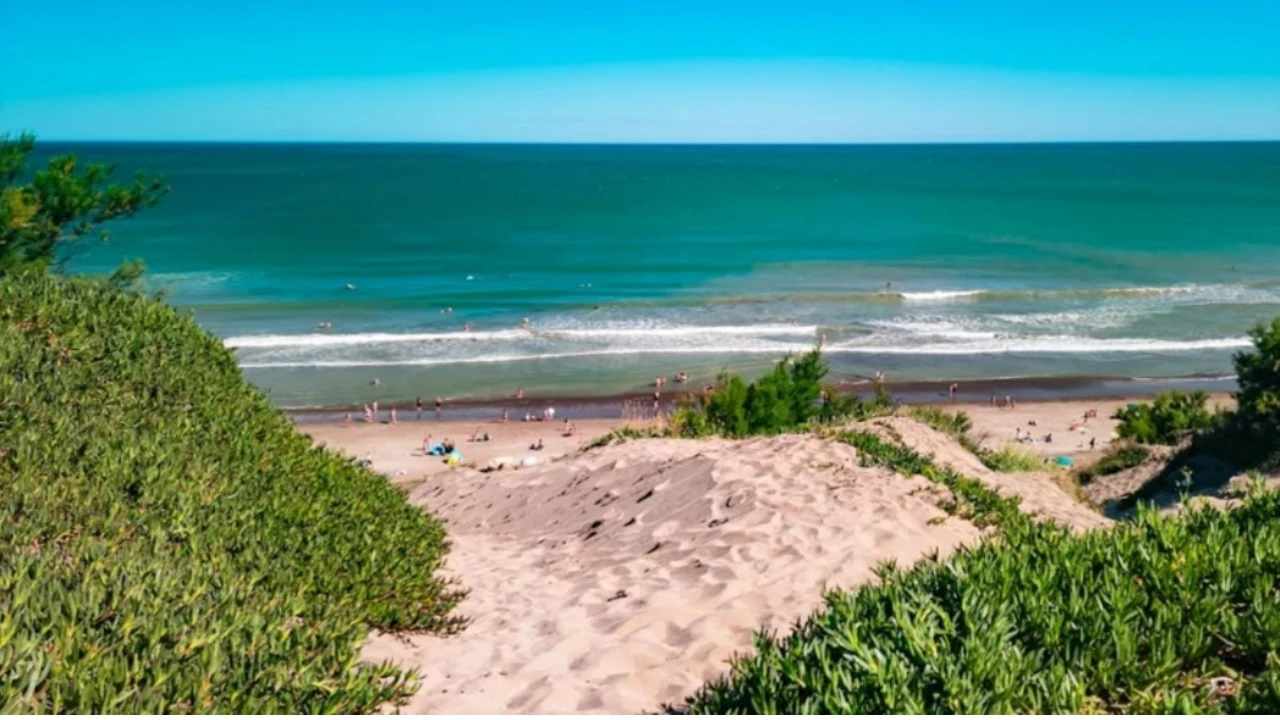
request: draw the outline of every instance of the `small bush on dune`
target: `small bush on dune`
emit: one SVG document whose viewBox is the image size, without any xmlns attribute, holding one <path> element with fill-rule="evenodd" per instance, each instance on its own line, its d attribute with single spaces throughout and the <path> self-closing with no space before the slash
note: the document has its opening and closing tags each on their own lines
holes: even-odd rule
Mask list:
<svg viewBox="0 0 1280 720">
<path fill-rule="evenodd" d="M 864 407 L 856 398 L 840 394 L 835 389 L 822 385 L 829 370 L 818 348 L 801 356 L 780 361 L 771 372 L 749 384 L 736 374 L 721 373 L 712 392 L 692 396 L 672 415 L 672 433 L 684 437 L 697 437 L 714 434 L 737 438 L 795 431 L 814 423 L 827 423 L 859 413 Z"/>
<path fill-rule="evenodd" d="M 1211 411 L 1207 406 L 1209 395 L 1202 391 L 1189 392 L 1171 391 L 1158 394 L 1151 403 L 1136 403 L 1118 410 L 1113 417 L 1120 421 L 1117 431 L 1119 437 L 1143 444 L 1164 445 L 1175 445 L 1190 435 L 1214 429 L 1221 424 L 1226 415 L 1221 411 Z"/>
<path fill-rule="evenodd" d="M 1047 465 L 1046 460 L 1042 457 L 1030 451 L 1012 445 L 1008 445 L 998 450 L 984 452 L 980 457 L 983 463 L 989 468 L 998 472 L 1032 472 L 1045 470 Z"/>
<path fill-rule="evenodd" d="M 1077 475 L 1078 481 L 1083 484 L 1091 482 L 1096 478 L 1121 472 L 1138 466 L 1147 461 L 1151 454 L 1151 450 L 1146 447 L 1132 443 L 1122 443 L 1109 448 L 1093 465 L 1080 471 Z"/>
<path fill-rule="evenodd" d="M 910 416 L 953 438 L 966 450 L 975 456 L 989 469 L 999 472 L 1028 472 L 1046 470 L 1046 464 L 1044 459 L 1033 453 L 1014 446 L 1007 446 L 999 450 L 991 450 L 983 447 L 981 442 L 973 437 L 971 433 L 973 427 L 971 419 L 964 411 L 951 412 L 935 406 L 914 406 L 907 412 Z"/>
<path fill-rule="evenodd" d="M 910 416 L 928 425 L 938 431 L 957 439 L 970 433 L 973 428 L 972 421 L 964 411 L 951 412 L 935 406 L 922 405 L 911 407 L 908 412 Z"/>
<path fill-rule="evenodd" d="M 0 711 L 74 713 L 343 713 L 372 711 L 410 691 L 413 679 L 395 667 L 358 665 L 358 650 L 369 630 L 448 632 L 456 628 L 457 589 L 436 576 L 448 548 L 442 525 L 407 502 L 386 480 L 310 443 L 268 399 L 243 381 L 234 357 L 221 343 L 161 303 L 93 281 L 27 274 L 0 279 L 0 537 Z"/>
</svg>

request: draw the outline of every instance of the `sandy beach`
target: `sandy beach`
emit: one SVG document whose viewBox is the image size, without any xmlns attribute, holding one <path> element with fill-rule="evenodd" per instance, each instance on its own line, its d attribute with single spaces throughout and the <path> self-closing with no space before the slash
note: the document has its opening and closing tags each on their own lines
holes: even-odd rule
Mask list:
<svg viewBox="0 0 1280 720">
<path fill-rule="evenodd" d="M 727 669 L 730 657 L 750 650 L 752 634 L 764 626 L 782 631 L 821 605 L 824 588 L 854 586 L 874 579 L 874 567 L 889 559 L 907 565 L 934 552 L 946 553 L 983 537 L 977 528 L 938 509 L 939 486 L 860 465 L 854 448 L 819 437 L 794 435 L 741 441 L 652 439 L 628 440 L 585 451 L 581 448 L 621 423 L 616 420 L 586 420 L 573 437 L 563 437 L 563 423 L 402 422 L 395 424 L 308 424 L 301 427 L 318 442 L 365 459 L 406 489 L 409 499 L 445 520 L 454 546 L 446 565 L 471 591 L 459 610 L 472 623 L 454 638 L 372 636 L 363 653 L 371 661 L 391 660 L 420 670 L 424 684 L 405 709 L 410 712 L 513 713 L 648 712 L 682 699 Z M 908 445 L 1005 493 L 1020 495 L 1025 509 L 1084 530 L 1111 522 L 1073 498 L 1045 473 L 1005 474 L 991 472 L 950 438 L 903 416 L 866 422 L 863 429 L 895 435 Z M 959 404 L 974 420 L 974 433 L 994 448 L 1012 440 L 1017 426 L 1055 437 L 1027 447 L 1047 456 L 1084 453 L 1092 436 L 1100 453 L 1115 428 L 1110 416 L 1124 401 L 1029 402 L 1011 409 Z M 452 467 L 420 450 L 425 435 L 454 440 L 467 462 L 483 467 L 492 458 L 536 456 L 537 466 L 488 472 Z M 1098 410 L 1083 433 L 1068 430 L 1088 410 Z M 491 434 L 490 442 L 469 442 L 475 432 Z M 540 438 L 545 449 L 528 450 Z"/>
</svg>

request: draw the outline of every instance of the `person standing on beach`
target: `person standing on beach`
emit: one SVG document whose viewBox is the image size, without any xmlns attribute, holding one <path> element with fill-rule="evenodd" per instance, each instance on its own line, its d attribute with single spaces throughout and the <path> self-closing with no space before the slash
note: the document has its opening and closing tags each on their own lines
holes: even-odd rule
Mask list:
<svg viewBox="0 0 1280 720">
<path fill-rule="evenodd" d="M 376 400 L 371 403 L 372 417 L 372 421 L 377 423 L 378 419 L 378 404 Z"/>
<path fill-rule="evenodd" d="M 958 383 L 952 382 L 949 386 L 948 391 L 948 395 L 950 400 L 955 401 L 958 390 Z"/>
<path fill-rule="evenodd" d="M 423 403 L 422 399 L 419 395 L 415 400 L 415 403 L 417 419 L 421 420 L 423 409 Z"/>
<path fill-rule="evenodd" d="M 390 424 L 397 424 L 397 411 L 395 407 L 390 408 Z"/>
<path fill-rule="evenodd" d="M 437 395 L 434 402 L 437 419 L 441 419 L 440 418 L 442 414 L 443 404 L 443 398 Z"/>
<path fill-rule="evenodd" d="M 501 423 L 505 424 L 509 421 L 509 409 L 503 408 L 501 416 Z"/>
</svg>

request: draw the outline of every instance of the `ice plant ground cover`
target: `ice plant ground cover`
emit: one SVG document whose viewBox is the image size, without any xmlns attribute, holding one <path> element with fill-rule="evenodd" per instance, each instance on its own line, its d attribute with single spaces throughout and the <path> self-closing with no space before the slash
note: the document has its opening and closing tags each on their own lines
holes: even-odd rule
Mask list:
<svg viewBox="0 0 1280 720">
<path fill-rule="evenodd" d="M 953 513 L 999 530 L 998 537 L 946 559 L 931 558 L 906 571 L 886 566 L 877 584 L 829 593 L 825 607 L 783 637 L 767 632 L 757 638 L 755 654 L 736 659 L 731 673 L 694 694 L 687 709 L 693 713 L 885 713 L 1274 712 L 1280 704 L 1280 494 L 1257 488 L 1240 508 L 1225 512 L 1202 505 L 1179 517 L 1143 511 L 1135 521 L 1077 536 L 1052 523 L 1036 522 L 1018 510 L 1016 502 L 896 444 L 867 433 L 846 433 L 842 438 L 857 447 L 866 462 L 947 485 L 955 496 Z"/>
<path fill-rule="evenodd" d="M 370 629 L 449 632 L 460 625 L 451 615 L 460 592 L 436 576 L 448 547 L 442 525 L 405 501 L 388 481 L 331 452 L 315 448 L 263 394 L 244 383 L 233 355 L 217 340 L 161 302 L 96 281 L 27 273 L 0 279 L 0 514 L 0 712 L 123 713 L 201 712 L 259 713 L 368 712 L 405 695 L 413 681 L 401 668 L 357 664 L 358 649 Z"/>
</svg>

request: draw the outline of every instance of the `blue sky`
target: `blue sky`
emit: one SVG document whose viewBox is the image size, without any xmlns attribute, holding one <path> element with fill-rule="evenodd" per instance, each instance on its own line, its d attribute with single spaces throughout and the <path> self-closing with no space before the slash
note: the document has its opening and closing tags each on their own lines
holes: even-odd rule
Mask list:
<svg viewBox="0 0 1280 720">
<path fill-rule="evenodd" d="M 5 42 L 1 45 L 0 130 L 32 129 L 47 139 L 643 142 L 864 142 L 1217 139 L 1280 139 L 1280 0 L 881 0 L 418 0 L 269 0 L 205 3 L 150 0 L 36 2 L 0 0 Z"/>
</svg>

